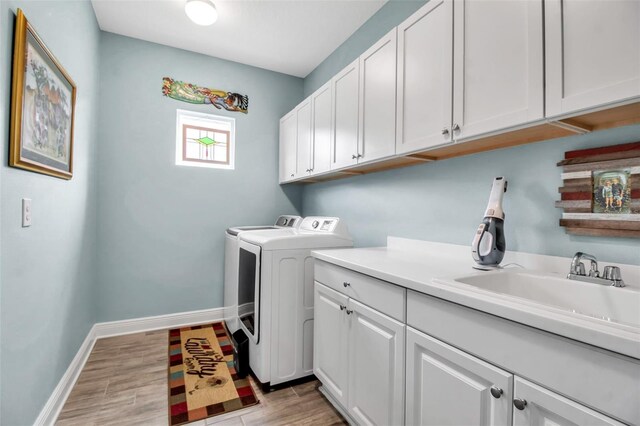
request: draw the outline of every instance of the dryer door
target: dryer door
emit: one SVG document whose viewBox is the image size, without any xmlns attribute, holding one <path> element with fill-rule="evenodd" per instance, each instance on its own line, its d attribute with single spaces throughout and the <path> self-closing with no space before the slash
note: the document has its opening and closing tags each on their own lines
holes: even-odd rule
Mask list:
<svg viewBox="0 0 640 426">
<path fill-rule="evenodd" d="M 252 340 L 256 345 L 259 341 L 260 301 L 261 254 L 261 247 L 244 241 L 239 241 L 238 282 L 238 314 L 240 321 L 240 326 Z"/>
</svg>

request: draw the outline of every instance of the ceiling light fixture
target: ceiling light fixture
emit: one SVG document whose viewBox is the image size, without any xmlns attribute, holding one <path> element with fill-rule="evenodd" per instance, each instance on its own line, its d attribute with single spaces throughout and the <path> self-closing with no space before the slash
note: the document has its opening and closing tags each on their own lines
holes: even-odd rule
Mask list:
<svg viewBox="0 0 640 426">
<path fill-rule="evenodd" d="M 204 26 L 212 25 L 218 19 L 218 12 L 212 0 L 187 0 L 185 7 L 185 14 L 195 23 Z"/>
</svg>

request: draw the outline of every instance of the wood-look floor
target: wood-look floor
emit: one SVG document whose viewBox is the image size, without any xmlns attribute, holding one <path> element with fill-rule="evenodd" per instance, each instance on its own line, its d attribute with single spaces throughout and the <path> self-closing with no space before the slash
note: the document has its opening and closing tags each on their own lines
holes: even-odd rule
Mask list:
<svg viewBox="0 0 640 426">
<path fill-rule="evenodd" d="M 167 351 L 168 330 L 161 330 L 102 339 L 96 342 L 91 354 L 67 400 L 56 423 L 60 426 L 145 425 L 168 425 Z M 189 424 L 196 426 L 215 424 L 232 426 L 249 425 L 324 425 L 347 424 L 317 389 L 319 384 L 316 380 L 283 388 L 263 395 L 252 379 L 252 385 L 260 401 L 259 405 Z"/>
</svg>

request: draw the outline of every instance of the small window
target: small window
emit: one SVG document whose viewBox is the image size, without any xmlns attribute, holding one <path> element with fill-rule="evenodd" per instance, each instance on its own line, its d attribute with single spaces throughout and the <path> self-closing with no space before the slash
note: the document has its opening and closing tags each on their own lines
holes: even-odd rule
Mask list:
<svg viewBox="0 0 640 426">
<path fill-rule="evenodd" d="M 234 169 L 235 151 L 235 120 L 232 118 L 183 110 L 177 110 L 176 155 L 176 165 L 229 169 Z"/>
</svg>

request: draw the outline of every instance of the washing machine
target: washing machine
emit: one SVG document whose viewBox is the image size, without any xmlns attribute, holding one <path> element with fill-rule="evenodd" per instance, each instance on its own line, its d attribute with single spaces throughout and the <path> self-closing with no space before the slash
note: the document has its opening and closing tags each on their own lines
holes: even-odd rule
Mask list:
<svg viewBox="0 0 640 426">
<path fill-rule="evenodd" d="M 302 220 L 301 216 L 289 215 L 281 215 L 276 220 L 274 225 L 250 226 L 241 226 L 228 228 L 225 233 L 225 256 L 224 279 L 224 291 L 223 298 L 224 306 L 223 310 L 225 321 L 230 332 L 233 333 L 238 330 L 237 305 L 237 301 L 238 289 L 237 285 L 238 279 L 238 236 L 243 232 L 261 230 L 296 229 Z"/>
<path fill-rule="evenodd" d="M 310 252 L 316 249 L 353 247 L 353 241 L 344 222 L 335 217 L 308 217 L 303 219 L 298 229 L 283 229 L 268 231 L 246 231 L 239 235 L 238 282 L 238 308 L 239 326 L 249 338 L 249 365 L 265 391 L 274 385 L 313 375 L 313 345 L 314 293 L 313 288 L 314 260 Z"/>
</svg>

